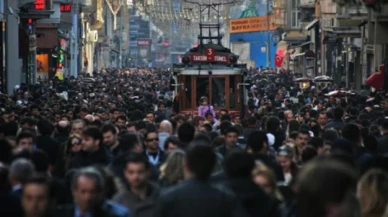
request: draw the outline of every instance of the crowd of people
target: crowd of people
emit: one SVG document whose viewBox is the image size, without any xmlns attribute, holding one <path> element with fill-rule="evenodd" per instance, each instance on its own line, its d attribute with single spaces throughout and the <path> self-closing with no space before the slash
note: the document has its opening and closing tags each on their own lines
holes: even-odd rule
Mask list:
<svg viewBox="0 0 388 217">
<path fill-rule="evenodd" d="M 387 216 L 388 194 L 388 159 L 385 155 L 388 151 L 388 102 L 384 92 L 371 91 L 366 86 L 357 95 L 327 94 L 338 89 L 340 85 L 316 85 L 303 90 L 293 83 L 293 75 L 286 73 L 268 76 L 254 70 L 250 74 L 252 83 L 247 100 L 247 116 L 231 115 L 227 109 L 216 110 L 208 101 L 206 95 L 199 100 L 198 116 L 178 114 L 174 104 L 173 93 L 170 88 L 170 71 L 161 69 L 127 69 L 77 78 L 70 78 L 63 81 L 55 80 L 48 84 L 27 85 L 23 84 L 16 86 L 13 94 L 0 96 L 0 217 L 11 217 L 108 217 L 258 217 L 378 217 Z"/>
</svg>

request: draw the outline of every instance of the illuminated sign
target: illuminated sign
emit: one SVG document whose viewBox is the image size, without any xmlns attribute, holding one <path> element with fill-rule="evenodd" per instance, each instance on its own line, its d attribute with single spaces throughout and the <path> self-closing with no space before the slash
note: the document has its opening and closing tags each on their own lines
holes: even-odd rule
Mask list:
<svg viewBox="0 0 388 217">
<path fill-rule="evenodd" d="M 194 62 L 218 62 L 227 63 L 228 61 L 228 56 L 226 55 L 214 55 L 214 57 L 212 58 L 210 58 L 206 55 L 197 54 L 193 54 L 192 56 L 191 54 L 191 61 Z"/>
<path fill-rule="evenodd" d="M 37 10 L 45 10 L 46 8 L 46 0 L 35 0 L 34 5 L 34 9 Z"/>
<path fill-rule="evenodd" d="M 252 17 L 246 18 L 234 19 L 230 20 L 230 33 L 236 33 L 253 32 L 275 30 L 276 28 L 272 21 L 272 16 L 260 16 L 256 17 Z M 270 26 L 267 25 L 269 24 Z"/>
<path fill-rule="evenodd" d="M 71 4 L 60 4 L 60 12 L 62 12 L 66 13 L 71 12 Z"/>
<path fill-rule="evenodd" d="M 150 40 L 138 40 L 137 43 L 138 46 L 150 46 Z"/>
</svg>

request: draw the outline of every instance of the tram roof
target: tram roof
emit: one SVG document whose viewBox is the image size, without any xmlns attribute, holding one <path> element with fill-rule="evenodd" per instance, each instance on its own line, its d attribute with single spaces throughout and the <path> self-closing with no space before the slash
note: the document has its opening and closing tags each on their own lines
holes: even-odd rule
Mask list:
<svg viewBox="0 0 388 217">
<path fill-rule="evenodd" d="M 199 66 L 198 65 L 190 67 L 191 66 L 185 66 L 181 64 L 174 64 L 173 69 L 175 74 L 176 73 L 182 75 L 209 75 L 210 70 L 212 75 L 232 75 L 241 74 L 247 72 L 247 69 L 246 64 L 239 64 L 233 67 L 221 66 L 213 66 L 209 64 L 206 64 Z"/>
</svg>

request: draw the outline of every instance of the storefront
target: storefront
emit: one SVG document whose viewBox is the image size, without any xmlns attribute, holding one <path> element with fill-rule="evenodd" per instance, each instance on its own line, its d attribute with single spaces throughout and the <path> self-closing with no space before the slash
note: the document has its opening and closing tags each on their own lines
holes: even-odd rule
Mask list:
<svg viewBox="0 0 388 217">
<path fill-rule="evenodd" d="M 46 81 L 53 78 L 55 76 L 57 67 L 58 60 L 59 43 L 58 30 L 55 26 L 48 24 L 38 24 L 36 30 L 37 45 L 36 64 L 36 77 L 37 81 Z"/>
</svg>

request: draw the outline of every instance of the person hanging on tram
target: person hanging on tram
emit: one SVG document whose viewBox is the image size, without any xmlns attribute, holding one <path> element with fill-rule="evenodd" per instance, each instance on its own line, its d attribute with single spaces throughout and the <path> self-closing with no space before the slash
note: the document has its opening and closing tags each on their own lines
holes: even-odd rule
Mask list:
<svg viewBox="0 0 388 217">
<path fill-rule="evenodd" d="M 206 118 L 206 115 L 209 113 L 211 113 L 214 119 L 215 118 L 216 118 L 215 112 L 213 106 L 208 103 L 208 98 L 204 96 L 203 95 L 200 99 L 200 106 L 198 108 L 198 115 L 203 117 Z"/>
</svg>

